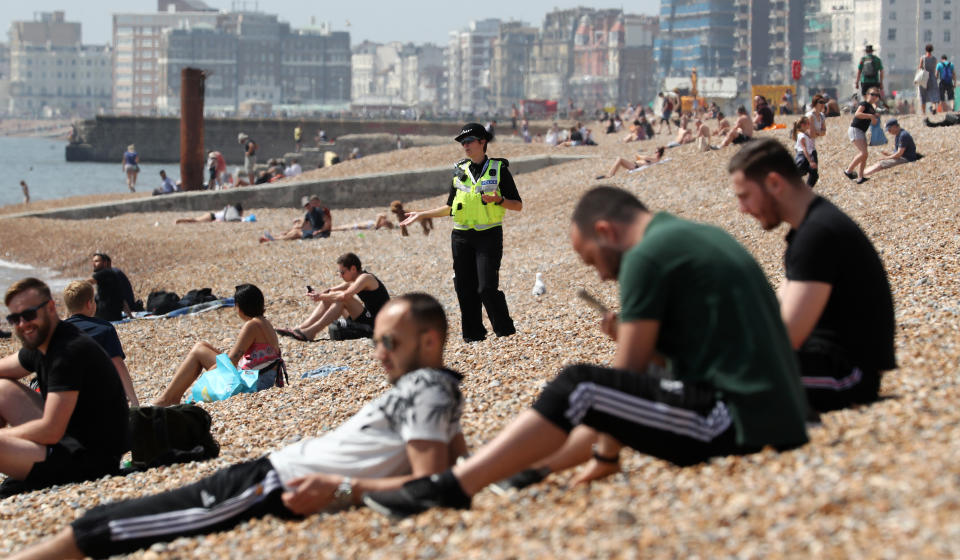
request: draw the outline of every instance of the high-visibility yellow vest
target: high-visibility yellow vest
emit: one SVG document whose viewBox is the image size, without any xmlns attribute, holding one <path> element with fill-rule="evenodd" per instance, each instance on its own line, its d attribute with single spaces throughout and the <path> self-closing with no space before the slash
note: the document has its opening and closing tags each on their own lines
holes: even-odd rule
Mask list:
<svg viewBox="0 0 960 560">
<path fill-rule="evenodd" d="M 482 202 L 481 195 L 500 196 L 499 184 L 503 162 L 498 159 L 488 159 L 483 168 L 480 177 L 473 177 L 469 168 L 471 161 L 467 159 L 460 162 L 456 166 L 458 170 L 453 179 L 453 185 L 456 190 L 451 211 L 454 223 L 454 229 L 483 231 L 501 225 L 505 211 L 502 205 Z"/>
</svg>

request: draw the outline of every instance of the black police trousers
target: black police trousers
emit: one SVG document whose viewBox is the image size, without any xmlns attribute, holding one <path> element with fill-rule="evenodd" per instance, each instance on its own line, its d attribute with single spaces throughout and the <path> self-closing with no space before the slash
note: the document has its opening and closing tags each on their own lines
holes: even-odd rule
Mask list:
<svg viewBox="0 0 960 560">
<path fill-rule="evenodd" d="M 454 284 L 461 312 L 463 338 L 467 341 L 483 340 L 487 332 L 482 322 L 481 305 L 485 308 L 494 332 L 499 336 L 508 336 L 515 333 L 515 327 L 508 310 L 504 293 L 499 290 L 499 272 L 503 251 L 503 236 L 502 227 L 495 227 L 484 231 L 468 230 L 453 230 L 451 239 L 453 263 L 455 275 Z"/>
</svg>

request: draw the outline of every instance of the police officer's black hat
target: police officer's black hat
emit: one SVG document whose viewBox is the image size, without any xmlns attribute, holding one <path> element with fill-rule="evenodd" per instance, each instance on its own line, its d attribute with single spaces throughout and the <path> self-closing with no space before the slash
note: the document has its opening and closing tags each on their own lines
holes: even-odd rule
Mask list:
<svg viewBox="0 0 960 560">
<path fill-rule="evenodd" d="M 464 139 L 472 137 L 475 138 L 489 141 L 491 137 L 488 131 L 484 127 L 484 126 L 478 123 L 466 123 L 455 138 L 458 143 L 462 143 Z"/>
</svg>

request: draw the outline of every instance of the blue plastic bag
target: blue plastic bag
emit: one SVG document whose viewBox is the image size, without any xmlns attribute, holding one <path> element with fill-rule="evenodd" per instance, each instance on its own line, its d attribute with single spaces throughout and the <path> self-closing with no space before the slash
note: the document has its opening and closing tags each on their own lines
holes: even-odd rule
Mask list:
<svg viewBox="0 0 960 560">
<path fill-rule="evenodd" d="M 888 140 L 878 120 L 878 124 L 871 124 L 869 128 L 870 137 L 869 138 L 869 146 L 875 146 L 887 144 Z"/>
<path fill-rule="evenodd" d="M 249 372 L 238 370 L 227 354 L 223 353 L 218 355 L 216 359 L 216 368 L 202 373 L 189 390 L 188 402 L 211 402 L 223 400 L 240 393 L 251 393 L 257 390 L 258 375 L 256 371 Z"/>
</svg>

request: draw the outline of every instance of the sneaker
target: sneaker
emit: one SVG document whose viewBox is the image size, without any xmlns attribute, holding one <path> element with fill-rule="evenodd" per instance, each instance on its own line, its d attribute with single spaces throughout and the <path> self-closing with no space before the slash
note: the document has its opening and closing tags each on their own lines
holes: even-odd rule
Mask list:
<svg viewBox="0 0 960 560">
<path fill-rule="evenodd" d="M 465 494 L 450 470 L 440 474 L 436 474 L 407 482 L 401 488 L 394 490 L 369 492 L 364 495 L 363 502 L 372 509 L 382 514 L 395 518 L 403 518 L 418 514 L 433 508 L 470 509 L 471 498 Z"/>
<path fill-rule="evenodd" d="M 856 180 L 856 184 L 862 184 L 868 181 L 869 179 L 869 177 L 863 177 Z"/>
<path fill-rule="evenodd" d="M 854 173 L 844 170 L 843 173 L 847 178 L 851 180 L 856 180 L 858 176 Z"/>
<path fill-rule="evenodd" d="M 550 473 L 549 467 L 542 467 L 538 469 L 531 468 L 522 471 L 508 478 L 495 483 L 489 487 L 491 491 L 498 495 L 504 496 L 511 489 L 520 490 L 544 480 Z"/>
</svg>

